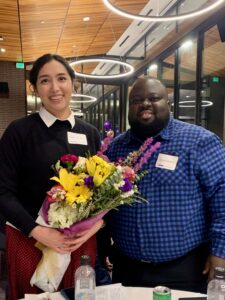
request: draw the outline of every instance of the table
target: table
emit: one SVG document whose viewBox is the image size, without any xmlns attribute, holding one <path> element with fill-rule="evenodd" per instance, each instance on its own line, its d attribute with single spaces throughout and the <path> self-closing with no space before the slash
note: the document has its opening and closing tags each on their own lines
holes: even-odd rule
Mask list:
<svg viewBox="0 0 225 300">
<path fill-rule="evenodd" d="M 96 296 L 96 300 L 153 300 L 153 288 L 131 287 L 125 287 L 120 284 L 111 284 L 113 285 L 108 285 L 97 287 Z M 65 293 L 58 292 L 54 293 L 30 294 L 26 294 L 24 299 L 19 300 L 73 300 L 73 293 L 72 289 L 68 289 L 70 290 L 70 295 L 68 298 Z M 171 300 L 177 300 L 180 298 L 189 298 L 187 297 L 193 298 L 202 297 L 206 297 L 206 295 L 204 294 L 175 290 L 171 290 Z"/>
<path fill-rule="evenodd" d="M 152 300 L 153 298 L 153 288 L 149 288 L 129 287 L 123 287 L 124 291 L 124 300 Z M 179 300 L 177 299 L 182 298 L 191 297 L 189 298 L 196 297 L 206 297 L 206 295 L 205 294 L 189 292 L 185 291 L 171 290 L 171 299 L 174 300 Z"/>
</svg>

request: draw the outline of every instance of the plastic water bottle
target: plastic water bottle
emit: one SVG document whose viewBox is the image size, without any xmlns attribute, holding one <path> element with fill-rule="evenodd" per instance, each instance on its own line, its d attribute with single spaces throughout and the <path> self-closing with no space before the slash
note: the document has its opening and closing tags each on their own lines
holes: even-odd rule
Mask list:
<svg viewBox="0 0 225 300">
<path fill-rule="evenodd" d="M 208 283 L 207 292 L 207 300 L 225 300 L 225 269 L 221 267 L 216 267 L 214 271 L 214 279 L 213 279 Z"/>
<path fill-rule="evenodd" d="M 86 255 L 82 256 L 81 255 L 80 263 L 80 267 L 76 270 L 75 275 L 75 300 L 95 300 L 95 288 L 96 284 L 95 279 L 95 272 L 93 268 L 91 267 L 90 262 L 90 257 Z"/>
</svg>

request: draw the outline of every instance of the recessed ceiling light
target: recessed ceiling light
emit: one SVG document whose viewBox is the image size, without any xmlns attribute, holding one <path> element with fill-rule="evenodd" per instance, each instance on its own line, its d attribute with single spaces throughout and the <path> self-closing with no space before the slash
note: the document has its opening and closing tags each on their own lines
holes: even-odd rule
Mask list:
<svg viewBox="0 0 225 300">
<path fill-rule="evenodd" d="M 39 23 L 44 24 L 46 22 L 43 20 Z"/>
<path fill-rule="evenodd" d="M 189 48 L 193 45 L 193 41 L 192 40 L 188 40 L 184 42 L 184 43 L 179 47 L 183 49 L 188 49 Z"/>
<path fill-rule="evenodd" d="M 170 25 L 166 26 L 164 26 L 163 29 L 168 30 L 169 30 Z"/>
<path fill-rule="evenodd" d="M 152 71 L 157 69 L 158 68 L 157 64 L 152 64 L 151 66 L 150 64 L 149 70 L 151 70 Z"/>
<path fill-rule="evenodd" d="M 6 49 L 5 48 L 1 48 L 0 50 L 2 53 L 6 52 Z"/>
<path fill-rule="evenodd" d="M 90 17 L 84 17 L 83 20 L 85 22 L 89 21 L 90 19 Z"/>
</svg>

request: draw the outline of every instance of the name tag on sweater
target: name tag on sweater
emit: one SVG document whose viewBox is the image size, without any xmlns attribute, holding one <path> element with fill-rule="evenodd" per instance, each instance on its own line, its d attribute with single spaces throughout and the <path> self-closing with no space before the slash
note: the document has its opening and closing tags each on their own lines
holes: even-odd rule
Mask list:
<svg viewBox="0 0 225 300">
<path fill-rule="evenodd" d="M 174 171 L 177 165 L 178 159 L 178 157 L 176 156 L 174 156 L 160 153 L 158 156 L 158 158 L 156 162 L 156 165 L 154 165 L 158 168 L 166 169 Z"/>
<path fill-rule="evenodd" d="M 71 145 L 72 144 L 87 145 L 87 139 L 85 134 L 81 134 L 72 132 L 67 132 L 68 141 Z"/>
</svg>

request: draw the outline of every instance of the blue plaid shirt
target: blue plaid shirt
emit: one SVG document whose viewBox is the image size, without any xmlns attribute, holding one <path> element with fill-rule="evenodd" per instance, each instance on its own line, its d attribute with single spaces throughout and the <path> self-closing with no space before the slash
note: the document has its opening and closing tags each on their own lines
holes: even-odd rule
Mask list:
<svg viewBox="0 0 225 300">
<path fill-rule="evenodd" d="M 205 242 L 210 241 L 212 254 L 220 257 L 225 258 L 225 150 L 220 139 L 216 135 L 201 127 L 182 122 L 171 118 L 167 126 L 155 139 L 161 142 L 160 148 L 152 155 L 147 164 L 142 167 L 150 171 L 139 183 L 139 189 L 143 198 L 148 199 L 148 203 L 136 203 L 131 206 L 125 205 L 121 206 L 119 211 L 113 210 L 107 215 L 107 222 L 115 245 L 126 255 L 134 259 L 158 262 L 172 260 L 184 255 L 194 248 Z M 133 136 L 129 129 L 128 131 L 118 136 L 112 143 L 106 153 L 113 162 L 119 157 L 126 157 L 128 153 L 140 147 L 141 142 Z M 159 153 L 178 157 L 178 161 L 174 171 L 155 166 Z"/>
</svg>

